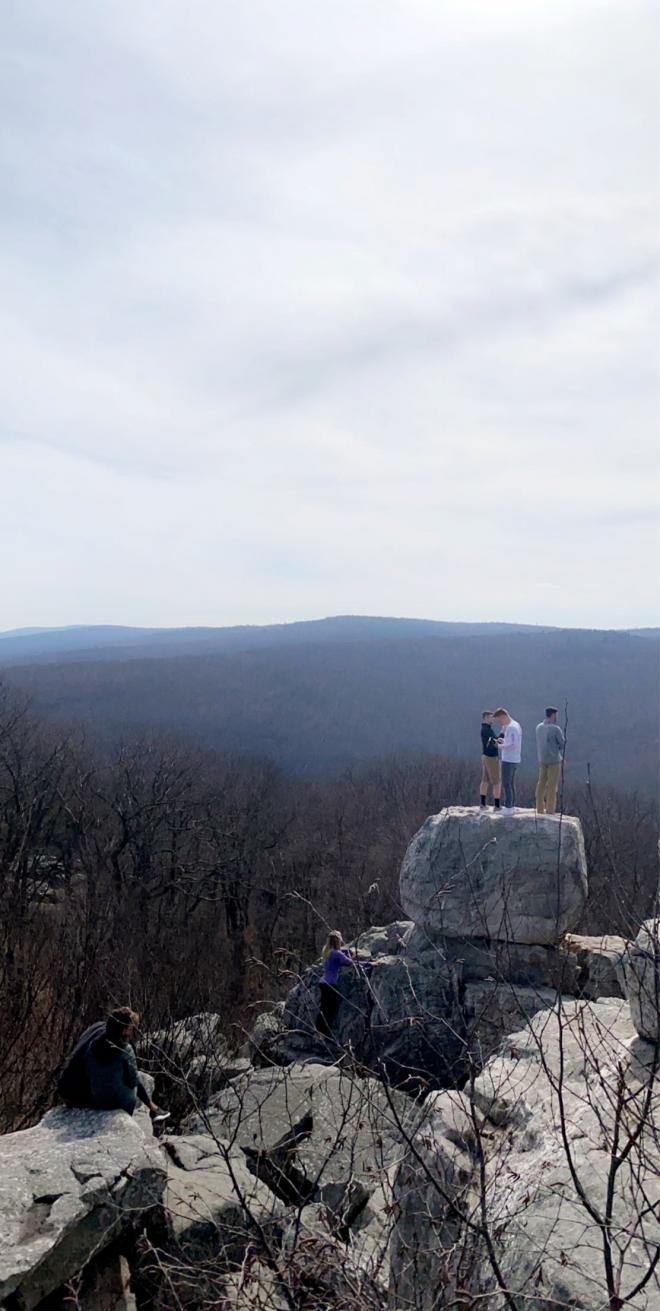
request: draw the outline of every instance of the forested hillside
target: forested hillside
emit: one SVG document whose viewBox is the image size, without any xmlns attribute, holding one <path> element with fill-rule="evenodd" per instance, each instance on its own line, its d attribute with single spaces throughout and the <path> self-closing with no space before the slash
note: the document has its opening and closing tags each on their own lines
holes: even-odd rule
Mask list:
<svg viewBox="0 0 660 1311">
<path fill-rule="evenodd" d="M 25 665 L 6 662 L 5 678 L 29 693 L 39 713 L 62 724 L 82 722 L 90 738 L 111 748 L 120 738 L 161 731 L 204 747 L 265 755 L 286 768 L 312 774 L 390 752 L 422 750 L 474 759 L 479 749 L 478 731 L 481 709 L 498 703 L 506 705 L 526 730 L 523 765 L 531 771 L 535 761 L 533 730 L 547 702 L 568 708 L 568 772 L 573 783 L 583 782 L 589 762 L 595 780 L 648 790 L 656 785 L 658 743 L 658 636 L 575 630 L 491 631 L 482 625 L 473 636 L 417 621 L 374 620 L 329 620 L 320 625 L 290 625 L 280 629 L 224 630 L 200 638 L 194 654 L 171 654 L 166 638 L 158 656 L 100 646 L 94 657 L 79 649 L 71 659 Z"/>
</svg>

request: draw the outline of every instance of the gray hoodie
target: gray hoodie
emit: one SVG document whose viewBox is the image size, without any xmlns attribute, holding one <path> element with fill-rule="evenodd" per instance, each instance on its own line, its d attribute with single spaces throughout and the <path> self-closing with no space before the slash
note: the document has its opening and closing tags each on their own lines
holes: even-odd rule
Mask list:
<svg viewBox="0 0 660 1311">
<path fill-rule="evenodd" d="M 558 764 L 562 762 L 565 741 L 563 731 L 559 725 L 546 719 L 536 727 L 537 752 L 539 764 Z"/>
</svg>

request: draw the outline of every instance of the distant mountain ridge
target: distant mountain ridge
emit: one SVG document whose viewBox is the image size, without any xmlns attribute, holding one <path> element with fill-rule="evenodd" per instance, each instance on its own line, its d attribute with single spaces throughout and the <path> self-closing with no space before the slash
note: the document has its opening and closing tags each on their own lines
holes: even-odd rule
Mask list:
<svg viewBox="0 0 660 1311">
<path fill-rule="evenodd" d="M 391 617 L 339 615 L 320 619 L 269 625 L 243 625 L 219 627 L 154 628 L 119 625 L 76 625 L 57 628 L 18 629 L 0 633 L 0 665 L 39 662 L 44 660 L 85 658 L 114 659 L 120 653 L 138 658 L 182 654 L 205 654 L 212 651 L 245 650 L 268 646 L 417 637 L 488 637 L 511 634 L 538 635 L 549 632 L 603 632 L 616 630 L 561 629 L 552 625 L 543 626 L 502 622 L 474 623 Z M 628 630 L 636 636 L 657 635 L 659 630 Z"/>
</svg>

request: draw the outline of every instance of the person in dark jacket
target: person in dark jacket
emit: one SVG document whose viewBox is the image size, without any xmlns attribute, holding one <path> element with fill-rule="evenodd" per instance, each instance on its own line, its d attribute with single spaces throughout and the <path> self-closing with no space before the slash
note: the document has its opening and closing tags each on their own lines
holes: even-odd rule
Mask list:
<svg viewBox="0 0 660 1311">
<path fill-rule="evenodd" d="M 482 712 L 481 735 L 482 754 L 481 759 L 480 805 L 481 809 L 486 809 L 489 788 L 492 788 L 493 803 L 496 810 L 500 809 L 501 785 L 501 770 L 498 749 L 498 738 L 493 726 L 493 711 L 487 710 Z"/>
<path fill-rule="evenodd" d="M 134 1048 L 131 1042 L 139 1017 L 126 1006 L 111 1011 L 106 1020 L 93 1024 L 82 1034 L 61 1073 L 58 1083 L 59 1094 L 69 1106 L 86 1107 L 101 1110 L 124 1109 L 130 1116 L 134 1113 L 138 1099 L 147 1107 L 154 1122 L 168 1118 L 151 1099 L 139 1075 Z"/>
</svg>

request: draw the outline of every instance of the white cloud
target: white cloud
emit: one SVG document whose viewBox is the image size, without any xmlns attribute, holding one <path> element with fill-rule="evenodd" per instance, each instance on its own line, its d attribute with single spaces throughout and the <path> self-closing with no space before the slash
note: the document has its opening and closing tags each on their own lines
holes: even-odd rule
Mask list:
<svg viewBox="0 0 660 1311">
<path fill-rule="evenodd" d="M 650 4 L 519 0 L 369 0 L 314 7 L 303 0 L 139 3 L 14 0 L 5 9 L 2 173 L 9 183 L 1 233 L 3 413 L 0 428 L 3 571 L 0 586 L 0 627 L 66 622 L 211 623 L 303 617 L 340 611 L 415 613 L 432 617 L 543 619 L 576 624 L 619 625 L 656 622 L 648 569 L 658 543 L 651 496 L 657 475 L 657 168 L 655 134 L 655 12 Z"/>
</svg>

